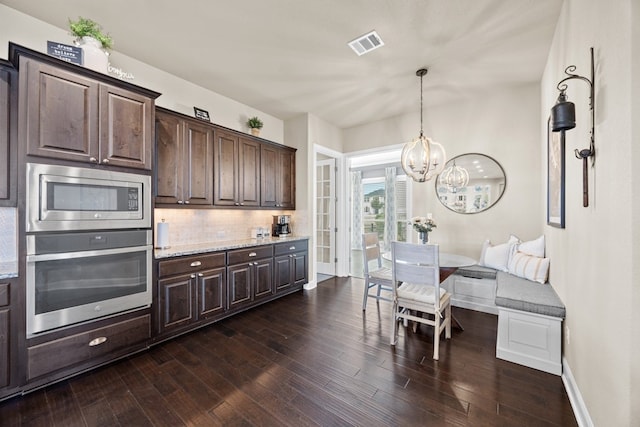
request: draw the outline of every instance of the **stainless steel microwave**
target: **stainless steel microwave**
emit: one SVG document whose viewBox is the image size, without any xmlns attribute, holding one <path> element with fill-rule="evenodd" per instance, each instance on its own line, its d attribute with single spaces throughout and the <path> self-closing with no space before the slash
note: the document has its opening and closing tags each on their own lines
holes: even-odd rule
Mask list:
<svg viewBox="0 0 640 427">
<path fill-rule="evenodd" d="M 151 176 L 97 169 L 93 169 L 55 165 L 27 163 L 26 232 L 145 228 L 151 228 Z"/>
</svg>

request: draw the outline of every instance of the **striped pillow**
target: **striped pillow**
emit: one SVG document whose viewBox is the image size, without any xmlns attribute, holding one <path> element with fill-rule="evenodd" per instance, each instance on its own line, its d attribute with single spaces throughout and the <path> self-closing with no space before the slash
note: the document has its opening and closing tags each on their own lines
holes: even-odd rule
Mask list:
<svg viewBox="0 0 640 427">
<path fill-rule="evenodd" d="M 547 281 L 549 266 L 550 262 L 549 258 L 545 258 L 533 256 L 517 251 L 511 257 L 508 264 L 508 272 L 516 276 L 520 277 L 543 284 Z"/>
</svg>

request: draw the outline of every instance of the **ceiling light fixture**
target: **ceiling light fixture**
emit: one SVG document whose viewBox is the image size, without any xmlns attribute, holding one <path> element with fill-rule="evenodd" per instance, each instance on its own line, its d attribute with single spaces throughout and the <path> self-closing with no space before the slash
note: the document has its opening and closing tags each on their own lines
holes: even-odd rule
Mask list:
<svg viewBox="0 0 640 427">
<path fill-rule="evenodd" d="M 456 165 L 455 159 L 450 167 L 449 167 L 440 175 L 439 180 L 440 184 L 445 185 L 450 191 L 455 193 L 459 189 L 467 186 L 469 181 L 469 175 L 468 171 L 464 168 Z"/>
<path fill-rule="evenodd" d="M 424 182 L 429 180 L 439 174 L 443 170 L 446 160 L 446 154 L 443 146 L 427 137 L 424 136 L 423 127 L 423 78 L 428 72 L 427 68 L 422 68 L 416 71 L 416 75 L 420 77 L 420 133 L 418 137 L 405 144 L 402 150 L 401 157 L 401 164 L 403 169 L 407 175 L 417 182 Z"/>
<path fill-rule="evenodd" d="M 380 37 L 375 30 L 368 33 L 358 37 L 347 44 L 351 47 L 358 56 L 362 55 L 378 48 L 384 45 L 384 43 Z"/>
</svg>

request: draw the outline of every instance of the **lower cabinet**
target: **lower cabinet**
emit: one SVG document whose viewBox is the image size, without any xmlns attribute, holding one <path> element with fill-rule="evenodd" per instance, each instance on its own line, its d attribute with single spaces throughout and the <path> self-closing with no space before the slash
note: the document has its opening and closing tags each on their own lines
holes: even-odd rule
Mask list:
<svg viewBox="0 0 640 427">
<path fill-rule="evenodd" d="M 27 348 L 27 381 L 53 373 L 59 370 L 69 370 L 76 366 L 84 364 L 91 365 L 103 361 L 110 356 L 118 356 L 118 350 L 123 350 L 126 354 L 127 350 L 147 341 L 151 335 L 151 327 L 150 314 L 140 316 L 87 331 L 67 336 L 31 346 Z"/>
<path fill-rule="evenodd" d="M 199 256 L 191 256 L 159 262 L 158 290 L 159 310 L 159 324 L 160 334 L 184 328 L 198 322 L 223 314 L 227 308 L 226 291 L 227 287 L 226 272 L 226 257 L 224 252 Z"/>
<path fill-rule="evenodd" d="M 275 292 L 283 292 L 297 285 L 302 285 L 308 282 L 308 241 L 296 241 L 276 244 L 274 250 L 274 266 Z"/>
<path fill-rule="evenodd" d="M 274 292 L 273 285 L 273 245 L 266 245 L 243 249 L 228 251 L 228 265 L 227 269 L 228 277 L 229 301 L 229 308 L 232 310 L 239 310 L 253 304 L 255 301 L 272 296 Z"/>
<path fill-rule="evenodd" d="M 0 283 L 0 389 L 9 386 L 10 350 L 10 324 L 9 320 L 10 316 L 10 311 L 8 307 L 9 303 L 9 283 Z"/>
</svg>

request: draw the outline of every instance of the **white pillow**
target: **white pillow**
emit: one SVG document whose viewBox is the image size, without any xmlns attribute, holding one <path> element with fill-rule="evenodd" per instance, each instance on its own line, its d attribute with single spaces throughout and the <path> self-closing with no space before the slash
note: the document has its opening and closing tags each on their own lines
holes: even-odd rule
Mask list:
<svg viewBox="0 0 640 427">
<path fill-rule="evenodd" d="M 544 235 L 541 235 L 540 237 L 534 240 L 529 241 L 520 243 L 517 248 L 518 251 L 523 253 L 529 255 L 542 258 L 545 256 L 545 242 Z"/>
<path fill-rule="evenodd" d="M 550 261 L 549 258 L 538 257 L 529 255 L 520 251 L 516 251 L 511 257 L 508 264 L 508 272 L 513 275 L 544 284 L 547 280 Z"/>
<path fill-rule="evenodd" d="M 486 249 L 483 244 L 483 253 L 481 254 L 480 265 L 507 272 L 510 255 L 518 241 L 517 237 L 511 235 L 509 241 L 503 244 L 493 246 L 487 241 Z"/>
</svg>

